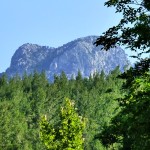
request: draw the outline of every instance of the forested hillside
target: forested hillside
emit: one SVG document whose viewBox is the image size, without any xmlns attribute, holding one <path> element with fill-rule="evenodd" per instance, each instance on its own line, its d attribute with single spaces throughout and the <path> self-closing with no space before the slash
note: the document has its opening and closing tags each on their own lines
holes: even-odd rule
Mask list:
<svg viewBox="0 0 150 150">
<path fill-rule="evenodd" d="M 83 78 L 79 71 L 77 77 L 72 79 L 68 80 L 64 72 L 62 72 L 60 76 L 54 75 L 54 83 L 49 83 L 44 73 L 39 74 L 35 71 L 34 74 L 28 76 L 25 74 L 21 79 L 18 75 L 10 79 L 8 79 L 4 74 L 0 79 L 0 121 L 0 149 L 5 150 L 42 150 L 46 149 L 44 145 L 41 141 L 39 135 L 40 131 L 39 123 L 43 115 L 46 115 L 48 120 L 50 124 L 54 126 L 59 123 L 60 120 L 59 115 L 60 109 L 64 104 L 64 100 L 67 98 L 74 100 L 78 115 L 84 117 L 86 121 L 85 125 L 85 129 L 83 134 L 84 140 L 84 149 L 87 150 L 95 149 L 93 150 L 105 149 L 102 145 L 100 140 L 96 138 L 97 134 L 103 132 L 104 127 L 109 125 L 111 118 L 115 116 L 120 110 L 115 108 L 118 108 L 118 102 L 114 99 L 122 97 L 124 92 L 120 90 L 122 83 L 126 80 L 115 78 L 120 74 L 119 67 L 116 67 L 110 74 L 106 76 L 103 71 L 100 73 L 96 73 L 88 78 Z"/>
<path fill-rule="evenodd" d="M 111 27 L 98 38 L 95 43 L 97 45 L 103 45 L 102 50 L 109 51 L 116 47 L 116 45 L 124 45 L 132 51 L 137 52 L 137 56 L 131 56 L 139 60 L 134 65 L 134 67 L 124 68 L 124 72 L 120 72 L 121 65 L 116 68 L 107 74 L 101 67 L 100 73 L 96 72 L 88 77 L 82 76 L 82 72 L 79 71 L 76 77 L 72 74 L 68 80 L 68 78 L 64 71 L 60 74 L 54 75 L 54 82 L 50 82 L 47 78 L 47 74 L 43 72 L 39 73 L 35 71 L 30 74 L 27 72 L 20 76 L 7 76 L 7 70 L 0 78 L 0 150 L 86 150 L 150 150 L 150 57 L 142 57 L 143 54 L 149 54 L 150 50 L 150 0 L 107 0 L 104 4 L 108 7 L 115 7 L 117 13 L 122 13 L 122 18 L 118 24 L 118 25 Z M 24 64 L 25 60 L 17 64 Z M 15 62 L 14 66 L 18 69 Z M 118 59 L 122 59 L 120 55 Z M 88 50 L 88 47 L 83 47 Z"/>
</svg>

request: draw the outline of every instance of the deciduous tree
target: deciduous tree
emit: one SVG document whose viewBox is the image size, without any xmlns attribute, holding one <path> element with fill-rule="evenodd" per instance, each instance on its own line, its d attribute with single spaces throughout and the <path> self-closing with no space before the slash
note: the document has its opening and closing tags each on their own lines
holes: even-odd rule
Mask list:
<svg viewBox="0 0 150 150">
<path fill-rule="evenodd" d="M 41 131 L 40 132 L 40 136 L 45 145 L 48 150 L 74 150 L 74 149 L 78 150 L 82 150 L 83 148 L 84 139 L 83 138 L 84 122 L 82 117 L 78 115 L 74 107 L 74 103 L 72 102 L 68 99 L 67 100 L 66 98 L 64 107 L 61 108 L 60 115 L 60 122 L 56 126 L 52 126 L 47 120 L 46 116 L 42 117 L 40 124 Z"/>
</svg>

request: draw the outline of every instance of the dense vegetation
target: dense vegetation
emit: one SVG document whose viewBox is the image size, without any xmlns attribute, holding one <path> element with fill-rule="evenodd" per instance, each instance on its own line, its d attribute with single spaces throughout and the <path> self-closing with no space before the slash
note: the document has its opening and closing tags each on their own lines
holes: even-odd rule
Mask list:
<svg viewBox="0 0 150 150">
<path fill-rule="evenodd" d="M 150 150 L 150 120 L 149 116 L 150 110 L 150 58 L 142 58 L 141 55 L 150 53 L 150 0 L 109 0 L 104 4 L 108 7 L 115 7 L 117 13 L 122 13 L 122 18 L 118 24 L 118 25 L 112 27 L 107 30 L 103 35 L 99 37 L 95 43 L 97 45 L 103 45 L 104 50 L 109 50 L 109 48 L 117 45 L 117 44 L 125 46 L 131 50 L 137 52 L 137 56 L 131 56 L 135 58 L 138 58 L 139 62 L 137 62 L 134 68 L 130 68 L 126 73 L 124 73 L 120 76 L 122 79 L 126 79 L 126 82 L 124 83 L 122 88 L 127 92 L 124 97 L 119 99 L 119 106 L 120 112 L 116 116 L 111 119 L 110 125 L 105 127 L 105 129 L 96 137 L 101 140 L 103 144 L 107 147 L 112 147 L 113 149 L 132 150 Z M 116 145 L 120 145 L 120 148 L 116 147 Z"/>
<path fill-rule="evenodd" d="M 85 128 L 83 133 L 84 141 L 84 149 L 88 150 L 95 149 L 103 149 L 101 142 L 94 137 L 103 131 L 104 126 L 109 125 L 111 118 L 116 115 L 119 110 L 115 110 L 118 106 L 118 102 L 113 99 L 117 98 L 121 98 L 122 92 L 120 89 L 124 80 L 115 78 L 120 74 L 119 67 L 118 67 L 109 74 L 110 75 L 105 75 L 103 71 L 100 73 L 96 73 L 88 78 L 83 78 L 79 71 L 77 78 L 68 80 L 64 72 L 59 76 L 55 75 L 53 83 L 49 83 L 46 78 L 44 73 L 38 74 L 36 71 L 34 74 L 27 76 L 26 74 L 21 78 L 17 76 L 9 80 L 4 74 L 0 79 L 0 121 L 0 149 L 7 150 L 30 150 L 34 149 L 41 150 L 46 148 L 41 140 L 40 136 L 40 125 L 42 115 L 47 115 L 47 121 L 55 128 L 60 122 L 61 118 L 60 111 L 61 107 L 65 105 L 66 98 L 73 100 L 77 109 L 77 114 L 82 117 L 86 119 Z"/>
<path fill-rule="evenodd" d="M 106 50 L 118 43 L 125 45 L 135 51 L 140 50 L 137 57 L 140 61 L 132 68 L 122 74 L 120 72 L 118 67 L 106 76 L 103 71 L 100 73 L 96 73 L 88 78 L 82 78 L 80 71 L 76 78 L 68 80 L 64 72 L 59 76 L 55 75 L 53 83 L 49 83 L 46 78 L 44 73 L 39 74 L 35 72 L 34 74 L 27 76 L 26 74 L 21 78 L 17 76 L 9 79 L 4 74 L 0 79 L 0 149 L 5 150 L 46 150 L 44 149 L 61 150 L 65 149 L 68 150 L 74 149 L 97 150 L 149 150 L 150 148 L 150 75 L 149 69 L 150 63 L 150 58 L 141 59 L 140 57 L 142 53 L 150 53 L 150 15 L 149 17 L 150 4 L 149 0 L 109 0 L 105 3 L 108 7 L 112 6 L 116 7 L 116 12 L 123 12 L 123 18 L 118 25 L 111 28 L 100 37 L 96 42 L 97 45 L 102 44 Z M 133 27 L 125 27 L 129 23 L 133 24 Z M 69 99 L 74 100 L 75 105 L 74 107 Z M 83 116 L 85 122 L 81 119 L 80 116 Z M 132 7 L 132 5 L 136 5 L 138 7 Z"/>
<path fill-rule="evenodd" d="M 125 94 L 123 98 L 118 98 L 120 112 L 114 117 L 111 120 L 110 126 L 106 126 L 104 130 L 98 135 L 97 136 L 102 142 L 106 147 L 111 147 L 109 146 L 115 147 L 115 144 L 120 145 L 120 149 L 127 150 L 148 150 L 150 147 L 150 94 L 150 71 L 139 74 L 136 74 L 137 70 L 130 69 L 126 73 L 121 75 L 122 78 L 125 74 L 129 75 L 131 75 L 135 74 L 133 79 L 133 76 L 129 77 L 123 85 L 124 91 L 125 89 L 127 93 Z"/>
<path fill-rule="evenodd" d="M 85 119 L 80 116 L 79 116 L 74 107 L 74 102 L 66 98 L 65 101 L 64 105 L 65 106 L 61 107 L 60 115 L 60 119 L 57 125 L 53 125 L 48 122 L 46 116 L 43 116 L 40 122 L 40 137 L 41 139 L 44 143 L 47 149 L 50 150 L 72 150 L 76 149 L 77 150 L 83 150 L 84 144 L 83 144 L 84 142 L 83 133 L 85 125 Z"/>
</svg>

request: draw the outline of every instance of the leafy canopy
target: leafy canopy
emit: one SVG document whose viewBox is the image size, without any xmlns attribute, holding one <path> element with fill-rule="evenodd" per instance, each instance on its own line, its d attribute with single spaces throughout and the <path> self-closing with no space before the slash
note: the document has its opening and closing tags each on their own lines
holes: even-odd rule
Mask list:
<svg viewBox="0 0 150 150">
<path fill-rule="evenodd" d="M 112 120 L 111 125 L 106 128 L 99 136 L 101 138 L 102 142 L 106 147 L 115 143 L 121 143 L 123 147 L 124 150 L 128 149 L 139 150 L 142 148 L 142 150 L 148 150 L 150 146 L 150 132 L 149 128 L 150 122 L 150 115 L 149 117 L 150 111 L 150 99 L 149 101 L 150 93 L 150 73 L 146 73 L 141 77 L 136 77 L 131 83 L 128 94 L 123 98 L 119 99 L 120 106 L 122 109 L 120 113 L 115 117 Z"/>
<path fill-rule="evenodd" d="M 105 50 L 107 50 L 112 47 L 116 46 L 117 44 L 121 45 L 125 45 L 133 51 L 137 51 L 138 55 L 133 57 L 140 58 L 140 62 L 136 63 L 135 67 L 131 68 L 121 75 L 119 76 L 123 79 L 127 79 L 122 88 L 128 93 L 122 98 L 118 99 L 120 106 L 121 111 L 114 117 L 113 117 L 109 126 L 105 126 L 103 131 L 98 136 L 101 140 L 104 145 L 108 147 L 112 146 L 117 143 L 122 146 L 118 149 L 128 150 L 126 149 L 133 150 L 140 150 L 142 147 L 142 150 L 148 150 L 150 146 L 150 132 L 149 127 L 150 121 L 149 115 L 150 111 L 150 103 L 149 99 L 150 95 L 150 58 L 141 59 L 141 54 L 150 52 L 150 0 L 109 0 L 104 4 L 109 7 L 112 6 L 116 8 L 116 13 L 122 13 L 123 17 L 120 21 L 118 25 L 108 29 L 103 35 L 99 37 L 95 43 L 97 45 L 103 45 Z"/>
<path fill-rule="evenodd" d="M 120 13 L 124 14 L 118 25 L 112 27 L 107 30 L 103 35 L 99 37 L 95 43 L 98 47 L 98 45 L 103 45 L 105 50 L 107 50 L 112 47 L 113 47 L 117 44 L 121 45 L 125 45 L 129 48 L 134 51 L 141 50 L 137 57 L 138 57 L 143 53 L 149 53 L 150 51 L 150 1 L 148 0 L 109 0 L 104 4 L 108 7 L 112 6 L 116 8 L 116 13 Z"/>
<path fill-rule="evenodd" d="M 44 143 L 48 150 L 75 150 L 73 149 L 79 150 L 83 150 L 83 146 L 84 140 L 82 136 L 84 128 L 84 122 L 81 116 L 78 116 L 78 115 L 75 110 L 74 105 L 75 104 L 68 99 L 67 100 L 66 98 L 64 107 L 61 108 L 60 117 L 60 123 L 53 127 L 51 124 L 49 124 L 45 116 L 41 120 L 40 125 L 41 129 L 40 134 L 41 139 Z"/>
</svg>

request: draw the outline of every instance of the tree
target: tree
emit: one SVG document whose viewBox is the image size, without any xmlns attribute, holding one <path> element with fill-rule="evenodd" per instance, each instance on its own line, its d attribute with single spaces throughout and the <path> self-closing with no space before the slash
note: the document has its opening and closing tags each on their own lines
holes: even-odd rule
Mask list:
<svg viewBox="0 0 150 150">
<path fill-rule="evenodd" d="M 149 117 L 150 109 L 150 103 L 149 99 L 150 95 L 150 72 L 146 73 L 141 77 L 138 77 L 134 80 L 131 82 L 128 94 L 123 98 L 119 99 L 120 106 L 122 109 L 117 116 L 114 117 L 111 122 L 111 125 L 106 128 L 99 136 L 105 146 L 109 146 L 115 143 L 121 143 L 123 147 L 121 148 L 124 150 L 130 149 L 133 150 L 148 150 L 150 146 L 150 132 L 149 128 L 150 122 L 150 115 Z"/>
<path fill-rule="evenodd" d="M 40 135 L 41 139 L 45 145 L 48 150 L 74 150 L 74 149 L 78 150 L 82 150 L 83 148 L 84 139 L 83 138 L 84 122 L 81 116 L 78 116 L 78 115 L 75 110 L 74 105 L 75 104 L 68 99 L 66 99 L 65 102 L 64 107 L 61 107 L 60 117 L 60 121 L 56 126 L 52 126 L 48 121 L 45 115 L 41 120 L 40 123 L 40 130 L 41 128 Z"/>
<path fill-rule="evenodd" d="M 115 143 L 121 143 L 123 150 L 141 150 L 139 149 L 145 150 L 149 149 L 150 145 L 150 133 L 149 129 L 150 119 L 148 114 L 150 109 L 149 97 L 150 89 L 150 75 L 149 71 L 150 67 L 150 58 L 141 59 L 141 54 L 150 52 L 150 0 L 109 0 L 104 4 L 109 7 L 114 6 L 118 14 L 122 12 L 123 16 L 118 25 L 108 29 L 104 34 L 104 35 L 99 37 L 95 43 L 97 45 L 103 45 L 103 49 L 108 50 L 112 47 L 114 47 L 118 44 L 120 45 L 124 45 L 128 48 L 133 51 L 137 51 L 138 55 L 133 57 L 137 58 L 141 61 L 135 64 L 135 67 L 132 67 L 124 73 L 119 76 L 127 81 L 123 84 L 123 88 L 127 94 L 122 98 L 118 99 L 120 105 L 119 109 L 121 109 L 119 113 L 114 117 L 112 118 L 111 125 L 104 127 L 104 131 L 99 134 L 98 136 L 101 140 L 104 145 L 107 146 L 113 145 Z M 128 27 L 130 23 L 131 27 Z"/>
<path fill-rule="evenodd" d="M 107 50 L 111 47 L 113 47 L 117 45 L 115 44 L 125 45 L 129 48 L 134 51 L 140 50 L 143 51 L 139 53 L 137 57 L 138 57 L 143 53 L 149 53 L 150 51 L 150 4 L 149 0 L 109 0 L 104 4 L 108 7 L 114 6 L 116 9 L 116 13 L 121 13 L 123 14 L 123 18 L 120 20 L 119 24 L 110 28 L 105 32 L 104 31 L 104 35 L 99 37 L 95 43 L 98 47 L 98 45 L 102 45 L 104 46 L 103 48 Z M 130 27 L 127 25 L 131 24 L 132 26 Z"/>
</svg>

